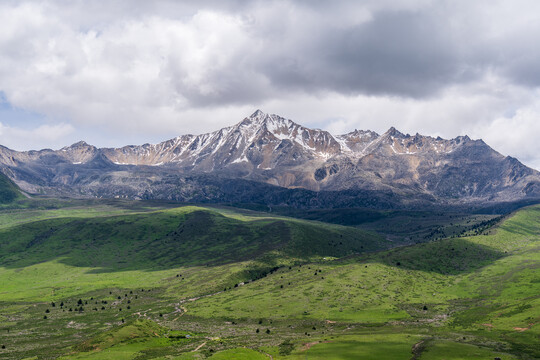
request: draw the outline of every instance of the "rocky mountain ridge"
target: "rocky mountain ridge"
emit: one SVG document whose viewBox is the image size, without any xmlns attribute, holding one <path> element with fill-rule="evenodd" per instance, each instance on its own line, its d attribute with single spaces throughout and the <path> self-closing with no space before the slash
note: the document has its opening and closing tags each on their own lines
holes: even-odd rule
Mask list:
<svg viewBox="0 0 540 360">
<path fill-rule="evenodd" d="M 392 194 L 401 198 L 429 199 L 435 202 L 478 202 L 513 201 L 528 198 L 540 197 L 540 173 L 525 166 L 515 159 L 501 155 L 482 141 L 463 136 L 448 140 L 428 136 L 403 134 L 393 127 L 381 135 L 369 130 L 356 130 L 347 134 L 334 136 L 323 130 L 306 128 L 290 120 L 258 110 L 237 124 L 206 134 L 180 136 L 162 143 L 99 149 L 82 141 L 62 149 L 19 152 L 0 147 L 0 164 L 2 171 L 24 190 L 32 193 L 61 193 L 70 196 L 118 196 L 134 198 L 159 198 L 186 200 L 192 192 L 199 198 L 212 200 L 212 194 L 204 195 L 205 190 L 189 179 L 203 175 L 219 179 L 251 181 L 291 189 L 304 189 L 315 192 L 363 192 Z"/>
</svg>

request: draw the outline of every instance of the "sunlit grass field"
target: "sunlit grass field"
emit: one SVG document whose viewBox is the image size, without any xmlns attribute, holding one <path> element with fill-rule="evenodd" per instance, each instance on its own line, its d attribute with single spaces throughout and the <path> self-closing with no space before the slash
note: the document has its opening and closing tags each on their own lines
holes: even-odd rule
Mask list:
<svg viewBox="0 0 540 360">
<path fill-rule="evenodd" d="M 173 207 L 169 204 L 95 202 L 82 204 L 72 201 L 60 206 L 7 209 L 0 212 L 0 347 L 0 358 L 73 359 L 237 359 L 411 359 L 532 359 L 540 357 L 540 206 L 520 210 L 482 235 L 452 238 L 395 248 L 387 238 L 353 226 L 338 225 L 223 207 L 189 206 Z"/>
</svg>

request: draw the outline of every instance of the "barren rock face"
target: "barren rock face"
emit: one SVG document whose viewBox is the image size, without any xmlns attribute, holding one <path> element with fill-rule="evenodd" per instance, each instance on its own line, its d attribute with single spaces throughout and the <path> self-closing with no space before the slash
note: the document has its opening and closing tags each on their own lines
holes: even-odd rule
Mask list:
<svg viewBox="0 0 540 360">
<path fill-rule="evenodd" d="M 334 192 L 337 204 L 356 191 L 359 197 L 369 193 L 392 194 L 392 198 L 413 199 L 458 203 L 508 201 L 540 197 L 540 173 L 521 164 L 518 160 L 500 155 L 481 140 L 471 140 L 466 135 L 448 140 L 419 135 L 406 135 L 393 128 L 381 135 L 371 131 L 356 130 L 347 134 L 335 136 L 323 130 L 307 128 L 279 116 L 266 114 L 259 110 L 235 125 L 210 133 L 199 135 L 185 135 L 157 144 L 100 149 L 82 142 L 55 151 L 48 149 L 37 151 L 19 152 L 0 147 L 0 164 L 2 171 L 26 191 L 81 196 L 176 199 L 190 201 L 226 201 L 223 186 L 237 180 L 268 184 L 290 189 L 304 189 L 317 192 Z M 249 186 L 255 198 L 261 188 L 257 185 Z M 279 187 L 264 187 L 265 191 L 280 192 Z M 279 195 L 274 200 L 279 203 Z"/>
</svg>

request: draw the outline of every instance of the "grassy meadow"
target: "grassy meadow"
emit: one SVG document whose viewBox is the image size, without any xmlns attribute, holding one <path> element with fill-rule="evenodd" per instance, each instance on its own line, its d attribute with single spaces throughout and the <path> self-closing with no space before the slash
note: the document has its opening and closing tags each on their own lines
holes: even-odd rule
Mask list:
<svg viewBox="0 0 540 360">
<path fill-rule="evenodd" d="M 235 208 L 122 201 L 56 200 L 19 200 L 19 205 L 0 209 L 0 359 L 434 359 L 534 359 L 540 357 L 540 206 L 527 207 L 503 219 L 486 215 L 406 213 L 387 214 L 386 218 L 369 214 L 361 224 L 339 223 L 326 211 L 299 218 Z M 408 238 L 406 229 L 418 229 L 418 234 Z"/>
</svg>

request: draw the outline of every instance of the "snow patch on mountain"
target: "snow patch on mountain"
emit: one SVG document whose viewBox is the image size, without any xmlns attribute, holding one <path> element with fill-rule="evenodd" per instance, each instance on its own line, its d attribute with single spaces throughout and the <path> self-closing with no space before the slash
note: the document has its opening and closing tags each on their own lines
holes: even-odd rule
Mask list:
<svg viewBox="0 0 540 360">
<path fill-rule="evenodd" d="M 269 169 L 284 162 L 289 163 L 300 159 L 314 161 L 324 162 L 336 157 L 347 157 L 353 159 L 359 159 L 375 151 L 388 151 L 396 155 L 414 155 L 422 153 L 449 154 L 469 139 L 464 137 L 448 140 L 417 135 L 413 136 L 403 134 L 393 127 L 382 135 L 368 130 L 356 130 L 347 134 L 334 136 L 323 130 L 306 128 L 292 121 L 274 114 L 268 114 L 257 109 L 253 114 L 232 126 L 201 135 L 185 135 L 157 144 L 146 144 L 139 146 L 130 146 L 114 149 L 104 149 L 105 156 L 118 165 L 145 165 L 158 166 L 170 164 L 205 171 L 212 171 L 234 164 L 251 164 L 251 159 L 258 159 L 252 165 L 254 169 Z M 89 145 L 85 143 L 78 143 L 61 150 L 68 153 L 89 151 Z M 82 159 L 78 156 L 71 161 L 87 161 L 89 157 Z"/>
</svg>

